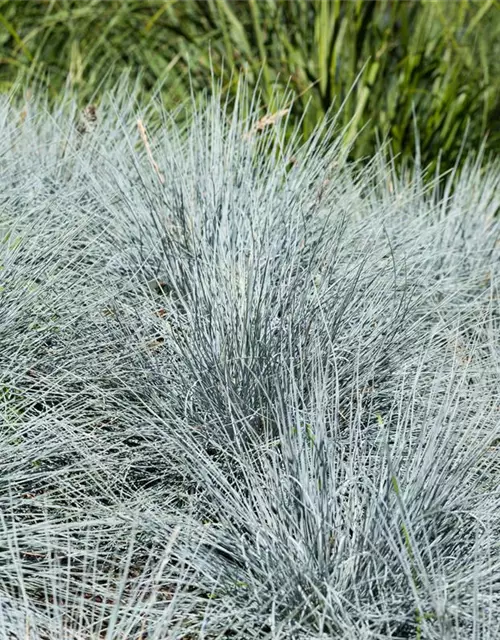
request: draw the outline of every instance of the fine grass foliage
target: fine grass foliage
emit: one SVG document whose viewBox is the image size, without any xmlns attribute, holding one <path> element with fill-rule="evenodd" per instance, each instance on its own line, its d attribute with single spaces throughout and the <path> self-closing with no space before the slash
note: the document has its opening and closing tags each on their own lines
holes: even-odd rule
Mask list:
<svg viewBox="0 0 500 640">
<path fill-rule="evenodd" d="M 496 588 L 500 573 L 498 463 L 500 401 L 499 202 L 500 166 L 468 155 L 462 169 L 429 176 L 418 161 L 401 173 L 385 146 L 366 164 L 351 163 L 343 115 L 331 110 L 304 144 L 298 127 L 291 136 L 286 114 L 263 128 L 257 96 L 241 82 L 233 99 L 215 83 L 211 94 L 172 113 L 158 100 L 144 102 L 123 82 L 83 115 L 69 92 L 54 107 L 40 94 L 23 103 L 4 98 L 1 105 L 0 380 L 0 632 L 14 638 L 177 638 L 312 638 L 494 639 L 499 635 L 500 605 Z"/>
</svg>

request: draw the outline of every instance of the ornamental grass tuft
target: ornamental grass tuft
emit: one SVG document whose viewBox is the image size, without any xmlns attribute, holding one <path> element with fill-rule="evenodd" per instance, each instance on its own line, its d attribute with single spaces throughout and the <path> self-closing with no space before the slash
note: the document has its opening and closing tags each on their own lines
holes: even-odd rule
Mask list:
<svg viewBox="0 0 500 640">
<path fill-rule="evenodd" d="M 215 83 L 211 94 L 172 113 L 123 82 L 82 114 L 69 92 L 53 107 L 39 93 L 22 104 L 4 96 L 0 113 L 0 636 L 9 638 L 60 639 L 342 639 L 492 640 L 500 636 L 499 578 L 500 314 L 500 165 L 468 155 L 461 169 L 429 175 L 418 159 L 397 172 L 388 145 L 364 165 L 350 162 L 343 120 L 331 110 L 306 142 L 290 133 L 286 100 L 264 118 L 255 95 L 241 82 L 233 103 Z"/>
</svg>

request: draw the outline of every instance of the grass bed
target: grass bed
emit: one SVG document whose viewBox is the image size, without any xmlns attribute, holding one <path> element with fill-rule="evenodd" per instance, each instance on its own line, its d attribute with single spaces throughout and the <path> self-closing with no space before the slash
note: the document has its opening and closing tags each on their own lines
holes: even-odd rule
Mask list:
<svg viewBox="0 0 500 640">
<path fill-rule="evenodd" d="M 398 174 L 384 149 L 362 168 L 347 162 L 338 120 L 330 114 L 305 145 L 288 135 L 286 119 L 262 128 L 244 84 L 230 110 L 218 89 L 199 106 L 190 105 L 182 126 L 158 103 L 143 104 L 121 84 L 88 119 L 80 116 L 74 102 L 65 99 L 52 110 L 35 97 L 21 121 L 17 105 L 6 98 L 1 105 L 0 310 L 0 632 L 7 638 L 206 638 L 398 638 L 411 639 L 497 638 L 500 632 L 498 455 L 500 403 L 499 204 L 500 166 L 468 158 L 463 170 L 428 181 L 417 159 L 413 168 Z"/>
</svg>

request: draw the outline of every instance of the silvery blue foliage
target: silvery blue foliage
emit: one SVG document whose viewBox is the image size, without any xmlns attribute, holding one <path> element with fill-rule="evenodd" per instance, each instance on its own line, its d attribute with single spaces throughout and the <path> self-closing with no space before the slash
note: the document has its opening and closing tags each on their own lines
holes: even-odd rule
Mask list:
<svg viewBox="0 0 500 640">
<path fill-rule="evenodd" d="M 322 123 L 306 145 L 287 135 L 283 119 L 263 119 L 243 85 L 235 104 L 225 104 L 220 91 L 189 106 L 189 124 L 182 127 L 156 102 L 144 106 L 124 83 L 82 116 L 69 97 L 51 111 L 40 97 L 23 106 L 4 97 L 0 111 L 0 426 L 0 636 L 18 638 L 298 638 L 491 639 L 500 637 L 500 497 L 498 489 L 500 426 L 499 165 L 471 159 L 462 172 L 424 182 L 420 165 L 397 173 L 384 150 L 363 167 L 349 164 L 335 116 Z"/>
</svg>

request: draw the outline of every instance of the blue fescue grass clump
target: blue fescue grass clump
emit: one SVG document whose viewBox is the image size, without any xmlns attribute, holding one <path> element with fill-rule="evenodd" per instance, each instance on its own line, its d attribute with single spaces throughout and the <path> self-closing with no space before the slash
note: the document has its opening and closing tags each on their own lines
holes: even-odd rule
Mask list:
<svg viewBox="0 0 500 640">
<path fill-rule="evenodd" d="M 419 164 L 399 175 L 383 150 L 365 166 L 350 166 L 333 117 L 323 122 L 306 145 L 285 137 L 287 113 L 260 114 L 242 84 L 231 115 L 219 91 L 189 108 L 188 124 L 182 126 L 155 101 L 144 105 L 121 85 L 98 106 L 80 115 L 69 97 L 52 111 L 39 97 L 22 106 L 6 97 L 1 104 L 0 313 L 0 628 L 2 637 L 66 639 L 314 638 L 493 639 L 500 635 L 500 495 L 498 490 L 500 426 L 499 165 L 470 159 L 462 172 L 425 181 Z"/>
</svg>

